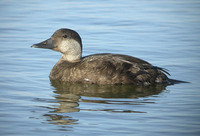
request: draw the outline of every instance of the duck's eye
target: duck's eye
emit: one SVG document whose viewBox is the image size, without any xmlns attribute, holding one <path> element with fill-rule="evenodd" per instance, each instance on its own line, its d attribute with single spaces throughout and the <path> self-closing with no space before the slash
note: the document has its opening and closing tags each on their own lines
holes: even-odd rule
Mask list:
<svg viewBox="0 0 200 136">
<path fill-rule="evenodd" d="M 67 35 L 64 35 L 63 38 L 67 38 Z"/>
</svg>

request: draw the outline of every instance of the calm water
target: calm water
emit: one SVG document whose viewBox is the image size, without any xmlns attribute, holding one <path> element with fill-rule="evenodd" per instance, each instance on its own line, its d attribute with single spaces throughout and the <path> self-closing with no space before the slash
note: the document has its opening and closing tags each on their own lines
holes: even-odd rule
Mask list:
<svg viewBox="0 0 200 136">
<path fill-rule="evenodd" d="M 136 0 L 132 1 L 128 0 L 102 0 L 97 2 L 88 0 L 83 1 L 79 0 L 71 1 L 70 0 L 46 1 L 36 0 L 32 1 L 20 0 L 22 1 L 6 0 L 0 0 L 0 7 L 0 97 L 0 135 L 5 136 L 38 136 L 42 135 L 55 136 L 78 135 L 136 135 L 140 136 L 153 135 L 169 135 L 194 136 L 200 135 L 200 42 L 200 0 L 184 0 L 178 1 L 170 0 L 166 1 L 152 0 Z M 73 84 L 61 84 L 54 82 L 50 82 L 48 75 L 54 65 L 60 57 L 60 53 L 49 50 L 35 49 L 29 48 L 32 44 L 37 43 L 50 37 L 54 31 L 60 28 L 70 28 L 78 31 L 83 40 L 84 51 L 84 55 L 95 53 L 103 53 L 108 52 L 126 54 L 138 57 L 148 61 L 157 66 L 163 67 L 168 69 L 172 75 L 170 78 L 182 80 L 191 82 L 186 84 L 178 84 L 166 87 L 162 86 L 145 88 L 129 86 L 104 86 Z"/>
</svg>

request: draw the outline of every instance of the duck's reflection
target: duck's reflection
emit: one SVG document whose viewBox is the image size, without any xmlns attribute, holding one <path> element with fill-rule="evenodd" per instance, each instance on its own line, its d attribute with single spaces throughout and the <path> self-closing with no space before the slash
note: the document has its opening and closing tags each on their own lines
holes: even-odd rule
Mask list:
<svg viewBox="0 0 200 136">
<path fill-rule="evenodd" d="M 56 89 L 55 93 L 58 94 L 58 98 L 57 96 L 56 99 L 63 98 L 68 100 L 73 101 L 76 99 L 78 99 L 82 96 L 93 97 L 112 98 L 133 98 L 144 97 L 152 95 L 158 94 L 163 90 L 164 90 L 166 86 L 161 85 L 145 87 L 140 86 L 126 85 L 104 85 L 88 84 L 68 83 L 61 82 L 57 81 L 51 81 L 51 85 Z"/>
<path fill-rule="evenodd" d="M 79 108 L 79 104 L 80 102 L 101 103 L 108 104 L 112 104 L 117 102 L 116 99 L 113 102 L 110 98 L 132 98 L 145 97 L 158 94 L 164 90 L 165 90 L 165 86 L 160 85 L 148 87 L 138 87 L 130 85 L 102 85 L 88 84 L 66 83 L 55 81 L 51 81 L 51 85 L 55 88 L 54 94 L 55 92 L 55 97 L 57 106 L 53 106 L 55 107 L 50 109 L 49 113 L 43 116 L 48 117 L 47 121 L 52 124 L 63 125 L 77 124 L 78 119 L 74 119 L 68 116 L 64 116 L 67 115 L 64 113 L 78 112 L 81 110 L 97 111 L 94 109 L 81 109 Z M 127 110 L 111 109 L 103 109 L 100 111 L 117 112 L 122 112 L 126 113 L 135 112 L 139 112 L 126 109 Z M 96 97 L 105 98 L 105 99 L 98 100 L 100 99 L 95 100 L 94 97 Z M 119 100 L 118 102 L 123 102 Z M 83 98 L 81 97 L 86 96 Z M 93 97 L 92 99 L 89 98 Z M 126 104 L 127 102 L 123 103 Z"/>
</svg>

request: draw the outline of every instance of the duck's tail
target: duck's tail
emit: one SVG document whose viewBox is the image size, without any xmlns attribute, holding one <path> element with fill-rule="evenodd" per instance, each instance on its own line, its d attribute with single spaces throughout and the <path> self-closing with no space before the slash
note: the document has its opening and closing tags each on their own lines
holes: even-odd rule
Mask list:
<svg viewBox="0 0 200 136">
<path fill-rule="evenodd" d="M 190 83 L 190 82 L 178 80 L 172 79 L 168 79 L 168 81 L 170 85 L 182 83 Z"/>
<path fill-rule="evenodd" d="M 172 79 L 170 79 L 167 77 L 168 78 L 167 81 L 169 85 L 177 84 L 182 83 L 190 83 L 190 82 L 178 80 Z M 168 71 L 170 70 L 167 70 L 167 69 L 155 66 L 153 66 L 153 68 L 158 70 L 170 76 L 171 76 Z"/>
</svg>

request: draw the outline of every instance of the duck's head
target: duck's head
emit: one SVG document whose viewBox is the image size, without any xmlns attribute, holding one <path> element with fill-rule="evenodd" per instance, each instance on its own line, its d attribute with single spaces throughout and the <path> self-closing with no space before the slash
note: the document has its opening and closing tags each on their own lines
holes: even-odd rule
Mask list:
<svg viewBox="0 0 200 136">
<path fill-rule="evenodd" d="M 62 59 L 64 59 L 68 61 L 75 61 L 79 60 L 82 56 L 82 43 L 81 38 L 77 32 L 73 30 L 69 29 L 59 29 L 48 39 L 40 43 L 32 45 L 31 47 L 37 48 L 41 48 L 50 49 L 61 52 L 62 54 Z"/>
</svg>

